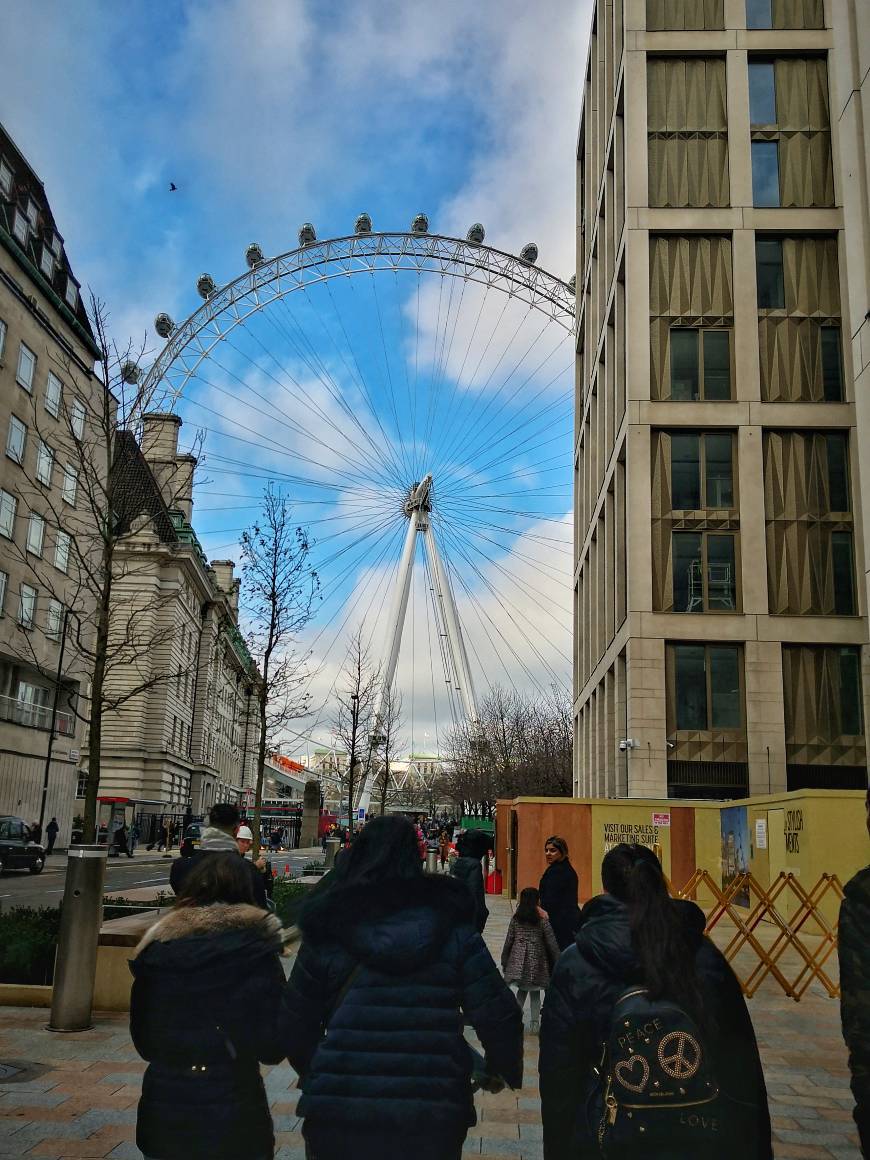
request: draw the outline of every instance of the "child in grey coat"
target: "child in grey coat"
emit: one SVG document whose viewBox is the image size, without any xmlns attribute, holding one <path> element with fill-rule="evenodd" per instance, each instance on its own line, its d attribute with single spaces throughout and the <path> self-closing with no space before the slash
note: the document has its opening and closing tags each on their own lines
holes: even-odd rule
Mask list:
<svg viewBox="0 0 870 1160">
<path fill-rule="evenodd" d="M 535 887 L 522 889 L 516 912 L 511 919 L 501 957 L 501 962 L 505 980 L 509 985 L 515 985 L 519 1005 L 524 1008 L 526 996 L 530 996 L 530 1032 L 536 1034 L 539 1029 L 541 992 L 548 985 L 552 969 L 560 954 L 556 939 L 546 915 L 539 908 L 539 892 Z"/>
</svg>

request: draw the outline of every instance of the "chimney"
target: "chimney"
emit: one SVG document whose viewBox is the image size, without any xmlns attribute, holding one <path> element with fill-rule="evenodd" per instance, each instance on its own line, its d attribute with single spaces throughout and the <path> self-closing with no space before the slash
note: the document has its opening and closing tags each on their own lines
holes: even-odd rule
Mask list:
<svg viewBox="0 0 870 1160">
<path fill-rule="evenodd" d="M 210 565 L 215 574 L 216 587 L 224 594 L 233 613 L 237 615 L 240 583 L 239 579 L 234 577 L 234 560 L 213 560 Z"/>
<path fill-rule="evenodd" d="M 182 420 L 176 414 L 161 412 L 152 412 L 144 414 L 141 448 L 144 457 L 156 479 L 165 503 L 169 510 L 180 510 L 189 524 L 192 517 L 192 494 L 194 471 L 197 461 L 195 456 L 178 454 L 178 438 Z"/>
</svg>

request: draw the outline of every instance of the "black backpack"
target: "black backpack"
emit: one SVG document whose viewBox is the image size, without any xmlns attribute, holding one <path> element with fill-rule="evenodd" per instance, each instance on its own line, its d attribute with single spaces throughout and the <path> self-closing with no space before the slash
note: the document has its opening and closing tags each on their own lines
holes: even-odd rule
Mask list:
<svg viewBox="0 0 870 1160">
<path fill-rule="evenodd" d="M 628 1159 L 635 1156 L 657 1154 L 660 1148 L 668 1155 L 700 1156 L 721 1139 L 724 1132 L 719 1087 L 704 1040 L 694 1020 L 674 1000 L 650 998 L 644 987 L 632 987 L 621 994 L 614 1005 L 608 1036 L 603 1045 L 600 1064 L 596 1069 L 587 1104 L 587 1127 L 598 1143 L 601 1156 Z"/>
</svg>

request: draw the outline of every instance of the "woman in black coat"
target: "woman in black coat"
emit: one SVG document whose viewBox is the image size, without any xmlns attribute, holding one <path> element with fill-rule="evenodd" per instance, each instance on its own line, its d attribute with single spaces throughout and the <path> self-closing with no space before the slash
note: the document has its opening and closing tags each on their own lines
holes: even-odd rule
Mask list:
<svg viewBox="0 0 870 1160">
<path fill-rule="evenodd" d="M 607 893 L 592 899 L 584 908 L 574 945 L 561 955 L 546 994 L 542 1018 L 539 1065 L 545 1160 L 590 1160 L 601 1157 L 597 1136 L 600 1120 L 586 1110 L 590 1095 L 602 1085 L 592 1069 L 600 1067 L 617 999 L 636 985 L 651 999 L 673 1001 L 694 1018 L 710 1055 L 721 1098 L 716 1104 L 686 1108 L 685 1114 L 698 1130 L 696 1146 L 687 1151 L 682 1143 L 663 1151 L 646 1144 L 642 1154 L 650 1159 L 703 1156 L 707 1160 L 771 1160 L 772 1148 L 766 1090 L 754 1031 L 739 983 L 721 952 L 704 936 L 705 916 L 694 903 L 670 899 L 659 861 L 647 847 L 619 845 L 605 856 L 601 876 Z M 644 1065 L 631 1060 L 629 1075 L 642 1089 Z"/>
<path fill-rule="evenodd" d="M 456 844 L 458 857 L 454 861 L 450 871 L 451 876 L 465 883 L 471 893 L 474 905 L 475 926 L 479 933 L 483 933 L 489 913 L 485 900 L 485 890 L 481 862 L 491 846 L 491 836 L 480 830 L 461 831 Z"/>
<path fill-rule="evenodd" d="M 144 1076 L 137 1123 L 137 1145 L 151 1160 L 270 1160 L 275 1149 L 272 1121 L 258 1063 L 278 1063 L 285 1055 L 277 1023 L 285 980 L 280 960 L 282 941 L 280 920 L 254 905 L 249 868 L 236 852 L 213 853 L 191 871 L 172 910 L 148 931 L 130 964 L 134 976 L 130 1014 L 131 1035 L 137 1051 L 149 1064 Z"/>
<path fill-rule="evenodd" d="M 545 857 L 548 864 L 539 884 L 540 906 L 546 913 L 560 949 L 564 949 L 572 944 L 580 917 L 578 901 L 579 883 L 577 874 L 569 860 L 567 843 L 560 836 L 550 836 L 545 843 Z"/>
<path fill-rule="evenodd" d="M 471 1022 L 486 1052 L 486 1070 L 516 1088 L 522 1084 L 522 1022 L 520 1010 L 474 925 L 472 902 L 465 886 L 447 876 L 423 874 L 413 827 L 403 817 L 379 817 L 368 823 L 329 882 L 316 889 L 303 905 L 299 922 L 304 937 L 285 995 L 283 1018 L 289 1062 L 301 1075 L 302 1096 L 297 1107 L 310 1156 L 330 1160 L 350 1155 L 388 1160 L 458 1160 L 469 1127 L 476 1122 L 471 1087 L 472 1055 L 463 1035 L 464 1016 Z"/>
</svg>

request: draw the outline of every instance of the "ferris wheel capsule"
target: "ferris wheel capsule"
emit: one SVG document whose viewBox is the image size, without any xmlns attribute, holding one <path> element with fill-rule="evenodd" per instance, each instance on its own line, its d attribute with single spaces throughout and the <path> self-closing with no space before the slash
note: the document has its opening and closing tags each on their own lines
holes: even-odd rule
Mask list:
<svg viewBox="0 0 870 1160">
<path fill-rule="evenodd" d="M 359 215 L 356 219 L 354 227 L 354 232 L 359 235 L 364 234 L 368 234 L 372 232 L 372 220 L 369 214 L 364 212 Z"/>
<path fill-rule="evenodd" d="M 120 369 L 120 374 L 122 381 L 128 384 L 135 385 L 140 381 L 142 372 L 140 367 L 133 361 L 128 359 L 123 362 Z"/>
<path fill-rule="evenodd" d="M 156 333 L 162 338 L 167 339 L 172 335 L 176 328 L 174 321 L 167 313 L 161 312 L 155 317 L 154 326 Z"/>
<path fill-rule="evenodd" d="M 481 223 L 474 223 L 467 232 L 466 238 L 471 244 L 479 245 L 483 243 L 485 236 L 485 229 Z"/>
<path fill-rule="evenodd" d="M 207 273 L 203 273 L 197 280 L 196 287 L 199 294 L 204 300 L 208 300 L 216 291 L 216 284 L 212 276 Z"/>
<path fill-rule="evenodd" d="M 536 263 L 538 258 L 538 247 L 533 241 L 525 245 L 520 252 L 520 259 L 528 264 L 532 265 Z"/>
<path fill-rule="evenodd" d="M 423 235 L 428 234 L 429 228 L 429 220 L 426 214 L 421 213 L 416 215 L 412 223 L 411 228 L 412 234 Z"/>
<path fill-rule="evenodd" d="M 316 232 L 312 223 L 306 221 L 300 228 L 298 234 L 299 246 L 305 246 L 310 245 L 316 241 Z"/>
<path fill-rule="evenodd" d="M 576 292 L 576 274 L 572 274 L 569 280 L 568 284 L 572 291 Z"/>
<path fill-rule="evenodd" d="M 262 249 L 258 243 L 252 242 L 247 247 L 245 251 L 245 259 L 249 268 L 253 269 L 264 261 L 264 257 Z"/>
</svg>

